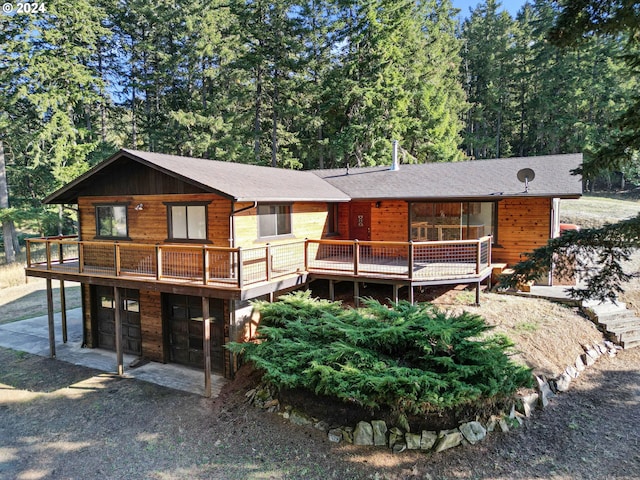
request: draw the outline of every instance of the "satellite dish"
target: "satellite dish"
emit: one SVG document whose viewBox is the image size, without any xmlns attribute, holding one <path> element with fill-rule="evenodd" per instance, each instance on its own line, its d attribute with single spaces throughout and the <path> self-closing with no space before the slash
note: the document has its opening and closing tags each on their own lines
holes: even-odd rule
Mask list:
<svg viewBox="0 0 640 480">
<path fill-rule="evenodd" d="M 535 176 L 535 173 L 532 169 L 528 168 L 523 168 L 517 172 L 517 177 L 519 181 L 525 183 L 525 193 L 528 193 L 528 186 L 529 182 L 534 180 Z"/>
</svg>

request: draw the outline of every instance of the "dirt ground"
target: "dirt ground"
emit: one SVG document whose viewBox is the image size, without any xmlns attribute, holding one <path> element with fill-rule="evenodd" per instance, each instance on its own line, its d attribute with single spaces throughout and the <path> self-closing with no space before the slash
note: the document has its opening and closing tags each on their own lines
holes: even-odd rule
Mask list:
<svg viewBox="0 0 640 480">
<path fill-rule="evenodd" d="M 0 349 L 0 478 L 33 479 L 139 478 L 146 479 L 407 479 L 511 479 L 544 478 L 555 479 L 638 478 L 640 458 L 640 349 L 624 351 L 615 359 L 603 358 L 574 382 L 570 392 L 554 398 L 549 408 L 535 413 L 522 428 L 506 433 L 493 433 L 481 445 L 461 447 L 432 456 L 416 452 L 393 454 L 385 449 L 330 444 L 322 431 L 293 425 L 275 413 L 264 413 L 245 403 L 246 382 L 233 382 L 217 400 L 204 398 L 129 379 L 121 379 L 67 363 Z"/>
</svg>

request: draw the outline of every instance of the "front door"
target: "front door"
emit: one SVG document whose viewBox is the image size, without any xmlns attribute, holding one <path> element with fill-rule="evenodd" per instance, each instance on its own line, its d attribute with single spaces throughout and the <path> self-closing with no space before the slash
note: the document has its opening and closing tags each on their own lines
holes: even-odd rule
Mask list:
<svg viewBox="0 0 640 480">
<path fill-rule="evenodd" d="M 171 294 L 164 295 L 163 310 L 168 333 L 168 351 L 170 361 L 199 368 L 204 368 L 203 335 L 202 298 L 200 297 Z M 222 373 L 224 362 L 223 349 L 224 343 L 223 300 L 219 299 L 210 299 L 210 337 L 211 365 L 212 371 Z"/>
<path fill-rule="evenodd" d="M 352 203 L 350 211 L 350 233 L 351 239 L 365 241 L 369 241 L 371 238 L 371 207 L 370 203 Z"/>
<path fill-rule="evenodd" d="M 114 291 L 112 287 L 100 286 L 92 286 L 92 293 L 93 311 L 95 312 L 97 331 L 97 341 L 98 347 L 115 351 L 115 310 Z M 139 290 L 121 289 L 121 297 L 120 314 L 122 321 L 122 341 L 124 354 L 142 355 L 141 340 L 141 333 L 139 299 Z"/>
</svg>

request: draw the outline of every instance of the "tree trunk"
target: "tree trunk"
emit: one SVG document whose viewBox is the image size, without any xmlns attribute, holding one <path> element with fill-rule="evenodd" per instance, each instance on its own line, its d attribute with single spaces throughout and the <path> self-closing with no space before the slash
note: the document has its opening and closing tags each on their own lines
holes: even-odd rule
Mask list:
<svg viewBox="0 0 640 480">
<path fill-rule="evenodd" d="M 16 262 L 16 252 L 14 247 L 16 243 L 16 238 L 15 229 L 12 221 L 6 218 L 2 223 L 5 256 L 7 264 Z M 2 140 L 0 140 L 0 209 L 5 209 L 9 208 L 8 184 L 6 174 L 5 158 L 3 144 Z"/>
</svg>

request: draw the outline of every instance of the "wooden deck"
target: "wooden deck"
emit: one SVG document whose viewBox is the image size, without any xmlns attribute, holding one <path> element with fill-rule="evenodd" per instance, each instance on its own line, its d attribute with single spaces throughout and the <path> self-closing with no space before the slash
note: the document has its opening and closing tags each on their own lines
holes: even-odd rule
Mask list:
<svg viewBox="0 0 640 480">
<path fill-rule="evenodd" d="M 67 239 L 33 239 L 28 241 L 26 274 L 31 276 L 76 281 L 84 283 L 117 286 L 225 298 L 248 299 L 301 285 L 314 278 L 389 283 L 401 286 L 415 286 L 466 283 L 479 283 L 491 275 L 491 236 L 476 240 L 441 242 L 368 242 L 325 240 L 307 240 L 247 249 L 184 245 L 158 245 L 106 242 L 85 242 Z"/>
</svg>

